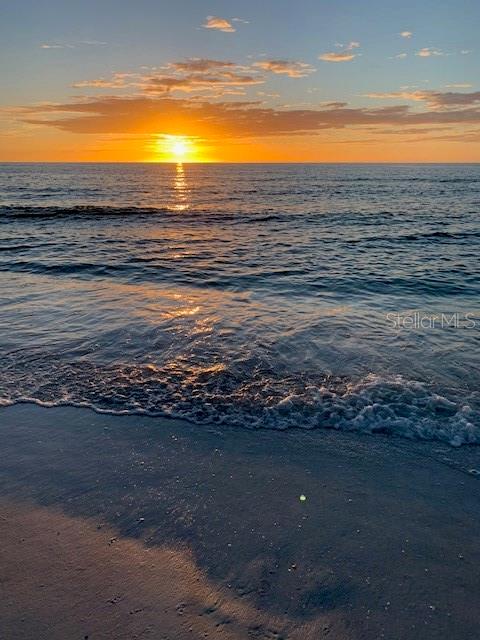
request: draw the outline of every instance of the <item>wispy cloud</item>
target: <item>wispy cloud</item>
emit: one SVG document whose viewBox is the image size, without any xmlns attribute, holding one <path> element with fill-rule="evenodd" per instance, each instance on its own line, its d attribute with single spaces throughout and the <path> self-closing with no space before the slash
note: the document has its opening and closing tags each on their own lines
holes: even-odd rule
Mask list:
<svg viewBox="0 0 480 640">
<path fill-rule="evenodd" d="M 107 43 L 103 41 L 93 40 L 80 40 L 73 42 L 68 43 L 66 42 L 51 42 L 43 43 L 39 45 L 41 49 L 73 49 L 78 47 L 87 46 L 103 46 L 107 44 Z"/>
<path fill-rule="evenodd" d="M 400 33 L 399 35 L 404 38 L 409 39 L 413 36 L 413 32 L 406 30 L 401 32 Z"/>
<path fill-rule="evenodd" d="M 233 62 L 204 58 L 191 58 L 181 61 L 171 62 L 162 67 L 160 72 L 153 70 L 149 72 L 135 73 L 115 73 L 109 78 L 102 77 L 97 79 L 77 81 L 72 86 L 76 88 L 119 89 L 134 88 L 148 94 L 158 94 L 178 92 L 187 93 L 197 92 L 204 95 L 209 94 L 218 97 L 225 95 L 241 95 L 246 87 L 263 84 L 265 79 L 256 68 L 240 65 Z"/>
<path fill-rule="evenodd" d="M 237 66 L 234 62 L 203 58 L 191 58 L 184 61 L 172 62 L 167 66 L 182 72 L 208 72 L 214 70 L 237 67 Z"/>
<path fill-rule="evenodd" d="M 67 44 L 53 43 L 43 43 L 39 45 L 41 49 L 57 49 L 74 48 L 74 45 Z"/>
<path fill-rule="evenodd" d="M 217 16 L 207 16 L 206 21 L 202 26 L 207 29 L 212 29 L 230 33 L 236 31 L 235 27 L 233 26 L 231 21 Z"/>
<path fill-rule="evenodd" d="M 427 47 L 425 47 L 421 49 L 416 53 L 417 56 L 425 58 L 428 57 L 443 56 L 444 54 L 442 51 L 437 48 Z"/>
<path fill-rule="evenodd" d="M 107 45 L 107 42 L 103 41 L 95 40 L 83 40 L 78 42 L 78 44 L 89 46 L 103 46 Z"/>
<path fill-rule="evenodd" d="M 429 98 L 431 92 L 418 90 L 420 91 L 405 91 L 383 92 L 371 92 L 363 95 L 362 97 L 365 97 L 373 99 L 379 99 L 383 100 L 398 99 L 423 102 L 428 101 L 428 96 Z"/>
<path fill-rule="evenodd" d="M 76 82 L 71 85 L 74 88 L 96 88 L 103 89 L 107 88 L 112 89 L 117 89 L 130 87 L 138 85 L 138 75 L 129 73 L 114 73 L 111 78 L 96 78 L 98 79 L 80 81 Z"/>
<path fill-rule="evenodd" d="M 355 41 L 351 41 L 348 45 L 343 45 L 339 44 L 335 46 L 342 48 L 340 51 L 327 52 L 319 55 L 319 59 L 324 61 L 331 62 L 347 62 L 352 60 L 357 57 L 358 53 L 354 53 L 354 50 L 360 47 L 360 43 Z"/>
<path fill-rule="evenodd" d="M 246 65 L 238 64 L 229 60 L 220 60 L 208 58 L 189 58 L 184 60 L 170 62 L 158 68 L 142 69 L 137 73 L 113 73 L 111 77 L 102 77 L 89 80 L 76 81 L 72 86 L 76 88 L 115 89 L 121 90 L 133 87 L 148 94 L 181 92 L 186 93 L 198 92 L 216 96 L 238 94 L 250 86 L 264 84 L 266 79 L 262 72 L 285 75 L 291 78 L 303 78 L 314 72 L 315 68 L 306 62 L 283 60 L 263 60 Z"/>
<path fill-rule="evenodd" d="M 265 60 L 253 63 L 253 67 L 254 67 L 276 74 L 282 74 L 292 78 L 303 78 L 317 70 L 312 66 L 304 62 L 283 60 L 273 59 L 275 60 Z"/>
<path fill-rule="evenodd" d="M 201 130 L 207 135 L 232 138 L 313 133 L 329 129 L 341 129 L 347 127 L 391 127 L 480 125 L 480 92 L 469 94 L 450 93 L 444 94 L 437 93 L 436 97 L 428 96 L 449 108 L 414 110 L 404 103 L 386 107 L 358 108 L 336 103 L 315 108 L 287 109 L 267 107 L 251 101 L 221 102 L 173 98 L 168 96 L 152 97 L 102 97 L 68 103 L 50 104 L 29 108 L 30 118 L 24 114 L 21 119 L 29 124 L 44 125 L 75 133 L 116 134 L 147 134 L 153 130 L 167 134 L 178 132 L 178 122 L 184 123 L 185 133 Z"/>
<path fill-rule="evenodd" d="M 319 59 L 324 61 L 331 62 L 345 62 L 353 60 L 356 56 L 356 54 L 345 52 L 327 52 L 319 56 Z"/>
<path fill-rule="evenodd" d="M 195 91 L 209 91 L 213 90 L 218 94 L 220 89 L 228 87 L 242 87 L 261 84 L 265 82 L 263 77 L 246 74 L 242 74 L 232 71 L 224 71 L 226 72 L 215 74 L 204 74 L 198 73 L 185 75 L 181 77 L 163 76 L 154 76 L 142 78 L 142 88 L 148 93 L 163 93 L 175 90 L 189 93 Z"/>
<path fill-rule="evenodd" d="M 376 99 L 401 99 L 405 100 L 425 103 L 431 108 L 438 110 L 446 110 L 472 107 L 480 104 L 480 91 L 476 92 L 447 92 L 423 90 L 417 90 L 415 91 L 383 92 L 363 94 L 366 97 Z"/>
</svg>

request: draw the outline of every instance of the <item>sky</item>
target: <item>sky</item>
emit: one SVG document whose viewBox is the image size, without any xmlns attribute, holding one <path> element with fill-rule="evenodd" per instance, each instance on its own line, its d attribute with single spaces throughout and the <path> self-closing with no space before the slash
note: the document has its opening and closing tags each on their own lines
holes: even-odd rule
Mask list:
<svg viewBox="0 0 480 640">
<path fill-rule="evenodd" d="M 334 162 L 480 162 L 480 47 L 478 43 L 480 4 L 477 0 L 393 1 L 255 0 L 196 1 L 108 0 L 20 0 L 16 3 L 0 0 L 0 161 L 115 161 Z"/>
</svg>

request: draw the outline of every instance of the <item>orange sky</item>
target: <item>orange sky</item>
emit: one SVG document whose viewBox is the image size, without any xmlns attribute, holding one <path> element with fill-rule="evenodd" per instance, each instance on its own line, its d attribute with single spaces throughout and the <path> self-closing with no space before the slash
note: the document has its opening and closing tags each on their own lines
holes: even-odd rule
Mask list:
<svg viewBox="0 0 480 640">
<path fill-rule="evenodd" d="M 2 157 L 3 161 L 36 162 L 259 162 L 479 162 L 480 158 L 478 142 L 454 143 L 442 140 L 422 141 L 398 141 L 385 134 L 380 140 L 365 143 L 365 136 L 360 132 L 337 134 L 339 141 L 329 142 L 333 135 L 285 136 L 279 138 L 223 140 L 185 136 L 191 145 L 184 157 L 179 158 L 168 147 L 162 148 L 161 135 L 157 134 L 119 138 L 107 135 L 89 136 L 68 133 L 51 129 L 6 136 L 2 142 Z"/>
<path fill-rule="evenodd" d="M 17 11 L 6 12 L 0 30 L 2 101 L 0 105 L 0 161 L 211 162 L 480 162 L 480 92 L 478 82 L 477 32 L 471 27 L 479 16 L 476 8 L 459 13 L 455 2 L 450 0 L 437 7 L 435 24 L 428 9 L 384 1 L 381 13 L 370 3 L 360 11 L 358 3 L 347 0 L 349 11 L 340 11 L 331 5 L 320 12 L 315 3 L 302 1 L 294 8 L 283 0 L 275 4 L 283 19 L 257 3 L 245 2 L 246 17 L 206 16 L 199 3 L 189 2 L 188 13 L 174 6 L 142 13 L 130 5 L 116 15 L 105 14 L 89 0 L 75 11 L 58 0 L 51 1 L 51 12 L 40 11 L 34 0 L 28 0 L 30 11 L 19 17 Z"/>
</svg>

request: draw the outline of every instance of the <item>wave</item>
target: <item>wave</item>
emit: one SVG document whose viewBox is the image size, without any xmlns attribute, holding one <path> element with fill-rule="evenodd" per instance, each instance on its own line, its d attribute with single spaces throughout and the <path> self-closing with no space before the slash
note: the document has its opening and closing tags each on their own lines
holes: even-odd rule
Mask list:
<svg viewBox="0 0 480 640">
<path fill-rule="evenodd" d="M 345 239 L 344 242 L 356 244 L 379 242 L 390 242 L 395 244 L 403 242 L 428 241 L 443 240 L 466 240 L 476 238 L 480 238 L 480 231 L 475 230 L 473 231 L 430 231 L 404 234 L 400 233 L 396 234 L 392 233 L 388 235 L 384 234 Z"/>
<path fill-rule="evenodd" d="M 48 378 L 42 376 L 46 363 L 31 362 L 12 377 L 12 367 L 5 367 L 0 404 L 6 405 L 22 402 L 34 402 L 43 406 L 69 405 L 89 408 L 102 413 L 160 416 L 185 419 L 198 424 L 224 424 L 253 429 L 331 429 L 371 434 L 381 433 L 412 439 L 441 441 L 456 446 L 467 444 L 480 444 L 480 410 L 464 401 L 460 402 L 430 388 L 426 384 L 396 376 L 380 376 L 372 374 L 357 380 L 327 375 L 305 376 L 300 374 L 283 376 L 270 371 L 256 370 L 248 377 L 223 365 L 196 367 L 178 362 L 158 367 L 151 365 L 100 366 L 85 362 L 49 364 Z"/>
<path fill-rule="evenodd" d="M 193 222 L 202 221 L 207 218 L 209 222 L 226 221 L 234 225 L 248 224 L 253 220 L 259 223 L 289 221 L 298 214 L 273 210 L 266 207 L 260 210 L 246 211 L 229 210 L 225 211 L 203 208 L 197 206 L 180 211 L 174 206 L 154 206 L 142 207 L 134 206 L 86 205 L 61 206 L 49 205 L 44 206 L 34 205 L 2 205 L 0 209 L 0 222 L 8 223 L 12 220 L 54 220 L 77 219 L 124 218 L 138 217 L 143 218 L 150 218 L 154 216 L 160 216 L 173 221 L 177 220 Z M 307 222 L 312 216 L 302 217 L 302 222 Z M 318 214 L 315 218 L 324 217 L 324 214 Z"/>
<path fill-rule="evenodd" d="M 172 210 L 167 207 L 156 207 L 152 206 L 146 207 L 125 206 L 125 207 L 105 205 L 79 205 L 65 206 L 47 205 L 43 206 L 35 205 L 4 205 L 0 207 L 0 220 L 3 218 L 31 218 L 50 218 L 79 216 L 84 217 L 116 216 L 137 215 L 168 214 L 173 214 Z"/>
<path fill-rule="evenodd" d="M 207 275 L 203 269 L 194 268 L 185 269 L 183 264 L 178 265 L 162 263 L 157 257 L 151 258 L 133 257 L 124 263 L 106 262 L 53 262 L 33 260 L 11 260 L 0 262 L 0 272 L 13 273 L 28 273 L 44 276 L 63 278 L 99 278 L 118 279 L 130 283 L 158 283 L 200 288 L 204 290 L 233 291 L 249 291 L 256 290 L 289 296 L 317 295 L 321 293 L 331 291 L 338 295 L 354 297 L 368 293 L 379 295 L 401 294 L 405 297 L 414 298 L 420 294 L 433 296 L 437 296 L 441 290 L 442 295 L 461 295 L 465 298 L 478 298 L 478 276 L 469 276 L 459 280 L 459 275 L 463 275 L 464 271 L 452 269 L 442 274 L 443 280 L 440 290 L 438 279 L 428 276 L 391 276 L 388 272 L 379 276 L 357 277 L 353 274 L 348 278 L 335 275 L 325 275 L 321 280 L 306 267 L 301 269 L 287 269 L 265 270 L 261 273 L 229 274 L 213 270 Z M 300 288 L 295 278 L 296 274 L 304 280 Z"/>
</svg>

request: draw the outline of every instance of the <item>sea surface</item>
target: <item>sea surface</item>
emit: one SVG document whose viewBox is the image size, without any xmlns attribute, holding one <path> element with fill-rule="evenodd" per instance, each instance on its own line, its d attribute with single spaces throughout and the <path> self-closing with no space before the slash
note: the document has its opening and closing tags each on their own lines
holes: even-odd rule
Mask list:
<svg viewBox="0 0 480 640">
<path fill-rule="evenodd" d="M 73 404 L 106 412 L 179 416 L 201 424 L 229 424 L 244 428 L 340 429 L 442 441 L 457 445 L 480 442 L 480 165 L 398 165 L 2 164 L 0 174 L 0 404 L 31 401 L 47 405 Z"/>
</svg>

